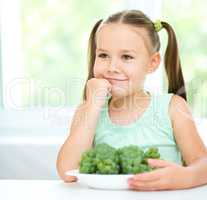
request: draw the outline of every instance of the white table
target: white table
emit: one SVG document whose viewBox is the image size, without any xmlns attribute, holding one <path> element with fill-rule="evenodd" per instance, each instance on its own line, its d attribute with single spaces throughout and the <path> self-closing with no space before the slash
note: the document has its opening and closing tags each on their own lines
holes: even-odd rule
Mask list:
<svg viewBox="0 0 207 200">
<path fill-rule="evenodd" d="M 101 200 L 162 200 L 207 200 L 207 185 L 191 189 L 184 190 L 170 191 L 143 192 L 138 191 L 126 190 L 99 190 L 87 187 L 78 183 L 65 183 L 61 181 L 55 180 L 0 180 L 0 199 L 3 200 L 94 200 L 92 199 Z"/>
</svg>

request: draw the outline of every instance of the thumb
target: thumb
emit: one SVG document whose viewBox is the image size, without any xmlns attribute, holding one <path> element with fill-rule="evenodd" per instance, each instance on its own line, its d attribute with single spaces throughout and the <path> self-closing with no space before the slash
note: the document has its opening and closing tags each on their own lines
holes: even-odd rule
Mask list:
<svg viewBox="0 0 207 200">
<path fill-rule="evenodd" d="M 148 159 L 148 164 L 152 167 L 164 168 L 165 167 L 174 166 L 175 164 L 171 162 L 165 160 L 155 159 Z"/>
</svg>

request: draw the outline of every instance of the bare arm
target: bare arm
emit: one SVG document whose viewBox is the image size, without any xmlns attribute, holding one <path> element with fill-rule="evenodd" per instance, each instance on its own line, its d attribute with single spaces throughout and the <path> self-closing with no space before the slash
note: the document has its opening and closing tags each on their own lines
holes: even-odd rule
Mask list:
<svg viewBox="0 0 207 200">
<path fill-rule="evenodd" d="M 68 170 L 79 168 L 78 167 L 81 156 L 82 153 L 92 147 L 97 121 L 99 117 L 100 109 L 99 109 L 95 106 L 93 106 L 85 103 L 81 105 L 80 105 L 76 111 L 71 125 L 70 134 L 65 142 L 61 148 L 57 159 L 57 169 L 60 176 L 64 181 L 70 181 L 68 182 L 75 181 L 75 177 L 66 176 L 65 173 Z"/>
<path fill-rule="evenodd" d="M 173 121 L 173 125 L 175 137 L 184 159 L 193 178 L 193 184 L 192 186 L 202 185 L 207 183 L 207 176 L 204 175 L 207 174 L 207 150 L 197 131 L 195 123 L 193 119 L 189 108 L 185 101 L 180 97 L 176 95 L 172 98 L 170 113 L 172 117 Z"/>
<path fill-rule="evenodd" d="M 111 89 L 111 85 L 106 79 L 102 79 L 93 78 L 87 81 L 87 97 L 83 104 L 80 105 L 74 115 L 70 130 L 70 133 L 67 139 L 61 148 L 57 160 L 57 170 L 61 178 L 65 181 L 75 181 L 76 179 L 75 177 L 67 176 L 65 175 L 65 171 L 78 168 L 82 153 L 91 148 L 93 144 L 96 126 L 98 121 L 101 109 L 105 103 L 110 87 Z"/>
</svg>

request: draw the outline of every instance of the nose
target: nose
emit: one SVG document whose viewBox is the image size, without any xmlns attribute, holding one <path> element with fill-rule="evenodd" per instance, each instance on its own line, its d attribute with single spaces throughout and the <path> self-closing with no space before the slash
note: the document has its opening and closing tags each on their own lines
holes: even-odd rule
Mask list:
<svg viewBox="0 0 207 200">
<path fill-rule="evenodd" d="M 115 59 L 111 60 L 111 62 L 109 64 L 108 68 L 108 72 L 119 72 L 120 70 L 119 64 L 117 60 Z"/>
</svg>

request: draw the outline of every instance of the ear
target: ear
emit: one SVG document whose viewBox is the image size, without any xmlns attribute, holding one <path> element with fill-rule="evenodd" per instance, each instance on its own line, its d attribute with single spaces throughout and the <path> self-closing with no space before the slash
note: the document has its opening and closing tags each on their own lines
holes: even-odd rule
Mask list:
<svg viewBox="0 0 207 200">
<path fill-rule="evenodd" d="M 150 73 L 154 72 L 158 67 L 161 61 L 161 57 L 159 52 L 154 52 L 156 53 L 153 53 L 150 59 L 150 62 L 148 66 L 147 72 Z"/>
</svg>

